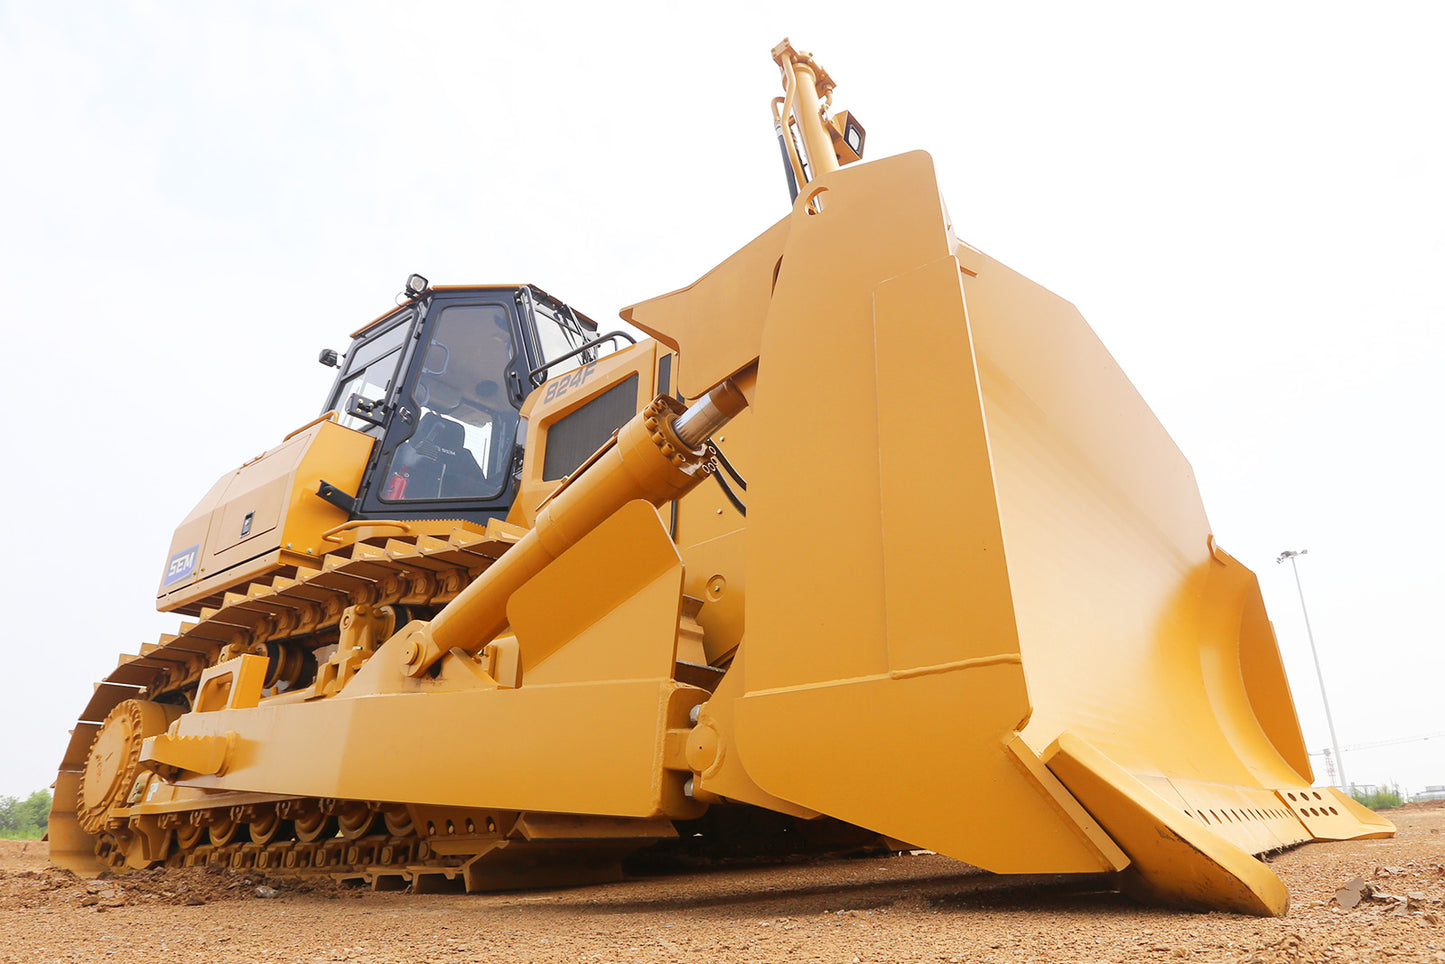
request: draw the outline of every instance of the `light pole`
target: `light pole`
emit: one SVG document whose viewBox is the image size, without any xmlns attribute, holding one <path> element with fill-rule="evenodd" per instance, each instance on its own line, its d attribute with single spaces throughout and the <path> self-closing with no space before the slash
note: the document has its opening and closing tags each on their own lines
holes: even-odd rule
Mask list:
<svg viewBox="0 0 1445 964">
<path fill-rule="evenodd" d="M 1277 564 L 1289 560 L 1293 569 L 1313 659 L 1319 683 L 1328 728 L 1334 753 L 1333 758 L 1339 773 L 1339 785 L 1347 790 L 1349 786 L 1345 773 L 1345 769 L 1330 710 L 1321 667 L 1310 624 L 1295 557 L 1306 554 L 1308 550 L 1291 551 L 1286 549 L 1276 560 Z"/>
</svg>

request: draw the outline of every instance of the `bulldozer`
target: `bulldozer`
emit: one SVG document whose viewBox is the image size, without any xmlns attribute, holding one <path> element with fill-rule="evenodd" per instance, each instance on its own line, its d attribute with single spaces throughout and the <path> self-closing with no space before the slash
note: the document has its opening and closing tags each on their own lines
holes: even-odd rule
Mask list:
<svg viewBox="0 0 1445 964">
<path fill-rule="evenodd" d="M 710 859 L 927 849 L 999 874 L 1083 874 L 1152 903 L 1262 915 L 1286 914 L 1290 895 L 1259 855 L 1311 841 L 1391 835 L 1393 826 L 1334 788 L 1317 788 L 1257 578 L 1215 539 L 1188 462 L 1073 305 L 957 238 L 927 153 L 862 161 L 866 133 L 856 117 L 832 107 L 833 79 L 786 39 L 772 51 L 784 84 L 771 109 L 793 204 L 785 216 L 691 285 L 622 310 L 631 331 L 611 331 L 536 285 L 441 286 L 413 274 L 397 304 L 320 360 L 338 371 L 320 416 L 221 478 L 177 528 L 156 595 L 159 610 L 187 617 L 176 632 L 121 658 L 82 710 L 58 770 L 49 827 L 51 860 L 79 872 L 202 865 L 321 875 L 418 892 L 568 885 L 616 878 L 639 853 Z"/>
</svg>

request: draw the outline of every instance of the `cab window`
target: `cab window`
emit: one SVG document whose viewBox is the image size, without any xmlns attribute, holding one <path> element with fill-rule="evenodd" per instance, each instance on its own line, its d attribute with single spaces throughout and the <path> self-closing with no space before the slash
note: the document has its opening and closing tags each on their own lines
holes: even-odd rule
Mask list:
<svg viewBox="0 0 1445 964">
<path fill-rule="evenodd" d="M 348 353 L 346 365 L 337 390 L 326 409 L 338 411 L 340 424 L 358 431 L 376 431 L 377 425 L 346 413 L 348 401 L 353 395 L 375 402 L 382 402 L 389 396 L 395 380 L 410 327 L 411 312 L 407 312 L 400 321 L 380 333 L 356 342 Z"/>
<path fill-rule="evenodd" d="M 571 352 L 586 342 L 586 336 L 576 322 L 568 313 L 557 310 L 544 302 L 538 302 L 535 306 L 536 329 L 542 362 L 549 362 Z M 538 383 L 577 368 L 596 357 L 595 349 L 591 349 L 549 366 L 537 375 Z"/>
</svg>

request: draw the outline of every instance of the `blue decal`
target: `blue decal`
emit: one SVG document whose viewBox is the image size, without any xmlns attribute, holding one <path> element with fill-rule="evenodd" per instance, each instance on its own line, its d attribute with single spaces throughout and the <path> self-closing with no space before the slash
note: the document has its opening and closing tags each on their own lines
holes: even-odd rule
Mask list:
<svg viewBox="0 0 1445 964">
<path fill-rule="evenodd" d="M 199 554 L 199 544 L 174 554 L 169 560 L 163 580 L 163 586 L 168 586 L 189 576 L 195 569 Z"/>
</svg>

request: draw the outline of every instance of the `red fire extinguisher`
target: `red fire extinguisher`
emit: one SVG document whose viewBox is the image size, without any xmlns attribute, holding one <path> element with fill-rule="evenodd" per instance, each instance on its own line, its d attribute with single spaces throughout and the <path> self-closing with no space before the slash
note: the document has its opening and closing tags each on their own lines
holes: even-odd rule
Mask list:
<svg viewBox="0 0 1445 964">
<path fill-rule="evenodd" d="M 382 496 L 383 500 L 399 500 L 404 499 L 408 481 L 408 474 L 401 472 L 390 475 Z"/>
</svg>

